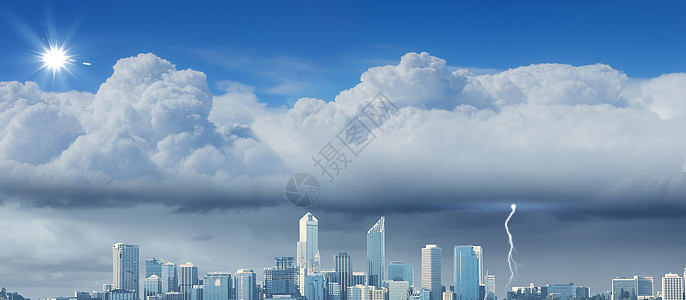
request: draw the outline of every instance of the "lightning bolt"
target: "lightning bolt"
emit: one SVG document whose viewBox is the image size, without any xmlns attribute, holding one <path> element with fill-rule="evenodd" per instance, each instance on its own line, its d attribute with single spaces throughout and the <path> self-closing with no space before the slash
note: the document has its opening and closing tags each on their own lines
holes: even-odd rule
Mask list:
<svg viewBox="0 0 686 300">
<path fill-rule="evenodd" d="M 511 204 L 511 208 L 512 210 L 505 222 L 505 227 L 508 238 L 510 248 L 508 254 L 508 264 L 511 275 L 508 283 L 506 287 L 509 287 L 513 280 L 514 276 L 517 271 L 517 264 L 513 257 L 513 253 L 515 249 L 513 242 L 512 236 L 509 230 L 508 224 L 516 209 L 516 204 Z"/>
</svg>

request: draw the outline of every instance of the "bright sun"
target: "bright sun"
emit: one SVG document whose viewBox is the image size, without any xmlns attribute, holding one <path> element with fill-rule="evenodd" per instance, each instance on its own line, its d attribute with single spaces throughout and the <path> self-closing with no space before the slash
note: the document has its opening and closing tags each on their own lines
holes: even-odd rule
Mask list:
<svg viewBox="0 0 686 300">
<path fill-rule="evenodd" d="M 52 47 L 50 49 L 46 49 L 44 53 L 41 54 L 41 58 L 44 64 L 43 67 L 52 70 L 54 74 L 54 72 L 58 72 L 65 67 L 68 62 L 69 57 L 64 49 L 60 48 Z"/>
</svg>

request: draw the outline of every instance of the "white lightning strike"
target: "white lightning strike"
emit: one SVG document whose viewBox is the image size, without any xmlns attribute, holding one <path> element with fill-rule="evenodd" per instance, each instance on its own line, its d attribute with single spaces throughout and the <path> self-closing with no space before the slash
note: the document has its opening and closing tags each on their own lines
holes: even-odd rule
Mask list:
<svg viewBox="0 0 686 300">
<path fill-rule="evenodd" d="M 508 223 L 515 212 L 516 208 L 516 204 L 511 204 L 511 208 L 512 210 L 505 222 L 505 227 L 508 237 L 508 239 L 510 247 L 508 254 L 508 262 L 509 268 L 511 275 L 508 283 L 507 286 L 510 286 L 511 283 L 517 270 L 517 264 L 513 257 L 513 251 L 515 251 L 515 248 L 514 248 L 512 236 L 509 230 Z"/>
</svg>

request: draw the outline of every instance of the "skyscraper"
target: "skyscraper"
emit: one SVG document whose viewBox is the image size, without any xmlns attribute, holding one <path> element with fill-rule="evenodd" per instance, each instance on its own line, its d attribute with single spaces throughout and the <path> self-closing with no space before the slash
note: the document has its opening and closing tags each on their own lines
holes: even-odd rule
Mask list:
<svg viewBox="0 0 686 300">
<path fill-rule="evenodd" d="M 633 277 L 636 279 L 637 289 L 637 298 L 640 300 L 649 299 L 653 297 L 653 277 L 651 276 L 642 276 L 638 275 Z"/>
<path fill-rule="evenodd" d="M 341 299 L 346 300 L 347 292 L 347 288 L 353 285 L 353 274 L 352 263 L 350 255 L 346 252 L 339 252 L 335 257 L 335 269 L 338 275 L 341 291 Z"/>
<path fill-rule="evenodd" d="M 464 245 L 462 246 L 455 246 L 454 251 L 454 283 L 456 298 L 456 300 L 479 300 L 479 278 L 478 269 L 479 261 L 472 245 Z"/>
<path fill-rule="evenodd" d="M 162 283 L 162 292 L 165 293 L 170 292 L 174 292 L 178 291 L 178 270 L 176 264 L 171 262 L 165 262 L 162 266 L 162 277 L 161 275 Z"/>
<path fill-rule="evenodd" d="M 385 278 L 385 223 L 385 218 L 382 216 L 375 225 L 370 228 L 367 234 L 367 255 L 368 269 L 367 273 L 368 277 L 368 285 L 380 288 Z"/>
<path fill-rule="evenodd" d="M 637 295 L 637 286 L 635 278 L 618 277 L 613 279 L 612 280 L 612 289 L 611 300 L 623 300 L 621 299 L 627 300 L 634 299 Z"/>
<path fill-rule="evenodd" d="M 198 285 L 199 282 L 198 277 L 198 268 L 191 263 L 190 261 L 185 264 L 180 265 L 181 276 L 180 291 L 183 294 L 184 300 L 190 300 L 190 292 L 194 285 Z"/>
<path fill-rule="evenodd" d="M 203 300 L 228 300 L 233 298 L 232 295 L 233 286 L 231 273 L 217 272 L 213 272 L 206 275 L 203 280 Z"/>
<path fill-rule="evenodd" d="M 662 279 L 662 300 L 684 300 L 684 294 L 683 284 L 684 284 L 683 280 L 679 275 L 670 273 L 665 275 Z"/>
<path fill-rule="evenodd" d="M 495 289 L 496 291 L 495 282 L 495 275 L 490 274 L 486 274 L 486 291 L 487 299 L 495 299 Z"/>
<path fill-rule="evenodd" d="M 161 295 L 162 293 L 162 280 L 158 275 L 154 274 L 152 274 L 152 275 L 144 280 L 144 296 L 150 296 Z"/>
<path fill-rule="evenodd" d="M 325 300 L 327 295 L 326 288 L 326 281 L 324 275 L 317 273 L 309 273 L 305 278 L 305 293 L 304 295 L 306 300 Z"/>
<path fill-rule="evenodd" d="M 391 261 L 388 265 L 388 280 L 401 281 L 408 281 L 411 287 L 413 284 L 413 269 L 411 264 L 406 263 L 403 261 Z"/>
<path fill-rule="evenodd" d="M 421 259 L 422 263 L 421 272 L 421 287 L 431 291 L 431 300 L 442 300 L 441 277 L 441 272 L 442 250 L 441 248 L 434 244 L 427 244 L 426 247 L 421 249 Z"/>
<path fill-rule="evenodd" d="M 483 250 L 481 246 L 472 246 L 478 260 L 478 271 L 479 285 L 485 285 L 484 279 L 485 281 L 483 266 Z"/>
<path fill-rule="evenodd" d="M 327 287 L 326 291 L 327 293 L 327 300 L 346 300 L 341 298 L 341 289 L 340 280 L 337 272 L 333 269 L 323 269 L 320 273 L 324 276 Z"/>
<path fill-rule="evenodd" d="M 165 261 L 163 260 L 152 257 L 148 257 L 147 259 L 146 257 L 145 269 L 146 273 L 145 278 L 149 278 L 153 274 L 158 276 L 159 277 L 163 276 L 162 275 L 161 273 L 162 267 Z"/>
<path fill-rule="evenodd" d="M 307 274 L 319 272 L 319 221 L 309 212 L 300 219 L 300 239 L 298 242 L 298 267 L 300 268 L 298 284 L 300 288 L 300 294 L 305 295 L 305 277 Z"/>
<path fill-rule="evenodd" d="M 252 269 L 239 269 L 235 275 L 235 300 L 258 300 L 258 293 L 256 283 L 256 275 Z"/>
<path fill-rule="evenodd" d="M 117 243 L 113 245 L 113 289 L 123 289 L 131 291 L 135 291 L 134 295 L 137 300 L 139 285 L 139 245 L 134 244 Z"/>
<path fill-rule="evenodd" d="M 294 257 L 275 257 L 275 267 L 263 269 L 263 286 L 266 296 L 281 295 L 290 295 L 294 297 L 298 294 L 297 288 L 298 274 L 298 269 L 294 264 Z"/>
</svg>

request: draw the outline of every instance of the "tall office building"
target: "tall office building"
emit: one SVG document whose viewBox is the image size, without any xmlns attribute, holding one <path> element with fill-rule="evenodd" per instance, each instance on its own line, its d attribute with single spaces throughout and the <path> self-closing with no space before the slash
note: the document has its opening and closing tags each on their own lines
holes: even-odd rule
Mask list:
<svg viewBox="0 0 686 300">
<path fill-rule="evenodd" d="M 213 272 L 206 275 L 203 280 L 203 300 L 228 300 L 233 299 L 232 293 L 233 289 L 232 278 L 231 273 L 219 272 Z"/>
<path fill-rule="evenodd" d="M 165 262 L 162 266 L 162 277 L 161 275 L 162 283 L 162 293 L 173 292 L 178 292 L 178 270 L 176 264 L 171 262 Z"/>
<path fill-rule="evenodd" d="M 166 262 L 163 260 L 152 257 L 148 257 L 147 259 L 146 257 L 145 268 L 145 278 L 149 278 L 152 275 L 156 275 L 161 278 L 162 274 L 161 275 L 162 265 Z"/>
<path fill-rule="evenodd" d="M 403 261 L 391 261 L 388 265 L 388 280 L 399 281 L 408 281 L 411 287 L 413 284 L 413 269 L 411 264 L 406 263 Z"/>
<path fill-rule="evenodd" d="M 326 294 L 327 296 L 326 287 L 326 281 L 324 275 L 317 273 L 310 273 L 305 278 L 305 292 L 304 296 L 306 300 L 326 300 Z"/>
<path fill-rule="evenodd" d="M 301 295 L 304 295 L 304 279 L 307 274 L 319 272 L 320 260 L 318 242 L 318 220 L 309 212 L 299 220 L 299 241 L 297 244 L 297 259 L 299 270 L 299 286 Z"/>
<path fill-rule="evenodd" d="M 263 269 L 263 287 L 266 296 L 270 297 L 274 295 L 290 295 L 294 297 L 298 295 L 297 287 L 298 275 L 298 269 L 294 264 L 294 257 L 274 257 L 275 267 Z"/>
<path fill-rule="evenodd" d="M 152 275 L 144 280 L 144 295 L 145 297 L 150 296 L 161 295 L 162 293 L 162 279 L 158 276 L 156 274 L 152 274 Z"/>
<path fill-rule="evenodd" d="M 352 263 L 350 255 L 346 252 L 340 252 L 334 257 L 335 263 L 335 269 L 337 273 L 340 285 L 341 291 L 341 299 L 345 300 L 347 295 L 347 288 L 354 285 L 353 282 L 353 274 Z"/>
<path fill-rule="evenodd" d="M 495 283 L 495 275 L 490 274 L 486 274 L 486 295 L 488 300 L 492 299 L 494 300 L 495 298 L 495 288 L 496 290 Z"/>
<path fill-rule="evenodd" d="M 346 300 L 341 298 L 341 289 L 340 280 L 337 271 L 334 269 L 325 269 L 320 272 L 324 277 L 327 287 L 326 291 L 327 293 L 327 300 Z"/>
<path fill-rule="evenodd" d="M 367 284 L 374 287 L 379 288 L 381 287 L 382 283 L 385 279 L 385 225 L 385 218 L 382 216 L 375 225 L 370 228 L 367 234 L 367 261 L 368 271 L 367 269 L 368 280 Z"/>
<path fill-rule="evenodd" d="M 421 270 L 421 287 L 431 291 L 431 300 L 442 300 L 441 275 L 442 249 L 434 244 L 427 244 L 421 251 L 421 259 L 422 263 Z"/>
<path fill-rule="evenodd" d="M 589 287 L 579 286 L 580 287 L 576 287 L 576 295 L 575 299 L 578 300 L 583 300 L 588 298 L 591 296 L 590 293 L 590 289 Z"/>
<path fill-rule="evenodd" d="M 256 282 L 256 275 L 252 269 L 239 269 L 235 275 L 235 300 L 258 300 L 258 294 Z"/>
<path fill-rule="evenodd" d="M 198 276 L 198 268 L 190 262 L 185 263 L 180 265 L 181 278 L 180 287 L 180 292 L 183 294 L 184 300 L 190 300 L 190 292 L 194 285 L 198 285 L 199 281 Z"/>
<path fill-rule="evenodd" d="M 683 284 L 684 286 L 683 278 L 676 274 L 669 273 L 665 275 L 662 279 L 662 300 L 684 300 L 684 293 Z"/>
<path fill-rule="evenodd" d="M 481 300 L 479 297 L 479 278 L 478 269 L 479 261 L 472 245 L 466 245 L 462 246 L 455 246 L 454 251 L 454 285 L 456 297 L 455 300 Z"/>
<path fill-rule="evenodd" d="M 203 300 L 204 293 L 203 290 L 204 289 L 203 285 L 193 285 L 189 292 L 189 300 Z"/>
<path fill-rule="evenodd" d="M 481 246 L 472 246 L 478 260 L 478 271 L 479 285 L 485 285 L 485 281 L 483 266 L 483 250 Z"/>
<path fill-rule="evenodd" d="M 123 289 L 131 291 L 134 291 L 134 297 L 137 298 L 140 284 L 139 279 L 139 245 L 134 244 L 117 243 L 113 245 L 113 289 Z"/>
</svg>

